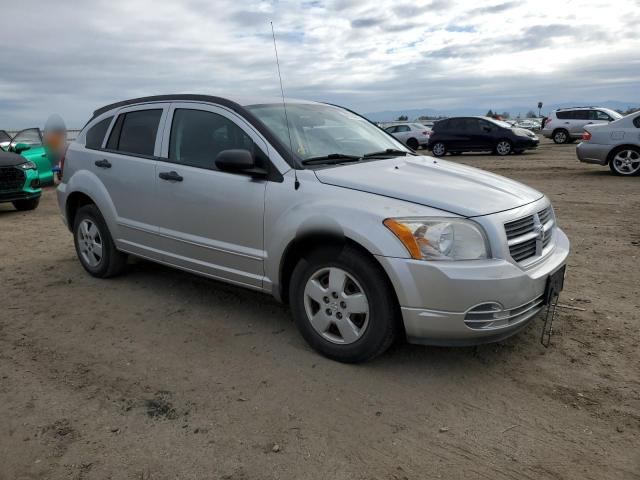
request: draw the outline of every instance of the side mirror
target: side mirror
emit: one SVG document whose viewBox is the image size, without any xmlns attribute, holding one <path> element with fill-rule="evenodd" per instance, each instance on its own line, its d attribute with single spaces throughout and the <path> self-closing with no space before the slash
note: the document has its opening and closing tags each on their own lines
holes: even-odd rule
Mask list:
<svg viewBox="0 0 640 480">
<path fill-rule="evenodd" d="M 215 160 L 215 164 L 219 170 L 232 173 L 243 173 L 251 175 L 253 177 L 261 177 L 266 176 L 267 171 L 256 166 L 255 160 L 253 155 L 250 151 L 242 149 L 230 149 L 219 152 Z"/>
<path fill-rule="evenodd" d="M 21 143 L 17 143 L 12 148 L 15 153 L 19 154 L 26 150 L 29 150 L 30 148 L 31 147 L 27 144 Z"/>
</svg>

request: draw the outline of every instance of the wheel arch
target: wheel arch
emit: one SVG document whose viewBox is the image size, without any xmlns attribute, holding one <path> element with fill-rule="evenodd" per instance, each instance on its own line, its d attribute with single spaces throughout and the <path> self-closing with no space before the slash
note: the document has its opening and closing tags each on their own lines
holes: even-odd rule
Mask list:
<svg viewBox="0 0 640 480">
<path fill-rule="evenodd" d="M 65 208 L 65 215 L 67 219 L 68 228 L 72 231 L 75 220 L 76 215 L 78 210 L 85 205 L 96 204 L 96 203 L 90 196 L 83 192 L 79 191 L 73 191 L 68 197 L 66 201 Z"/>
<path fill-rule="evenodd" d="M 364 254 L 367 257 L 376 265 L 393 293 L 394 301 L 399 311 L 399 302 L 397 294 L 389 276 L 384 268 L 372 253 L 360 243 L 353 239 L 347 236 L 329 232 L 315 232 L 302 235 L 295 238 L 287 245 L 281 258 L 278 279 L 278 288 L 273 292 L 276 297 L 284 303 L 288 303 L 290 281 L 293 271 L 299 260 L 303 258 L 305 253 L 310 251 L 315 248 L 338 247 L 342 247 L 348 245 Z"/>
<path fill-rule="evenodd" d="M 620 144 L 622 145 L 618 145 L 611 149 L 606 158 L 606 164 L 608 165 L 616 154 L 620 151 L 624 149 L 633 149 L 637 151 L 640 151 L 640 147 L 638 145 L 628 144 Z"/>
</svg>

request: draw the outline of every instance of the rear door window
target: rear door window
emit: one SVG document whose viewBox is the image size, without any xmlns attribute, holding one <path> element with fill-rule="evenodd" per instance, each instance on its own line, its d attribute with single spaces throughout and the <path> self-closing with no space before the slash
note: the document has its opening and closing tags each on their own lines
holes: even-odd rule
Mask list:
<svg viewBox="0 0 640 480">
<path fill-rule="evenodd" d="M 410 131 L 410 130 L 409 126 L 405 125 L 402 125 L 397 127 L 396 132 L 406 132 Z"/>
<path fill-rule="evenodd" d="M 573 112 L 573 116 L 570 118 L 577 120 L 589 120 L 590 116 L 590 111 L 588 110 L 577 110 Z"/>
<path fill-rule="evenodd" d="M 454 131 L 464 131 L 466 128 L 466 124 L 465 119 L 461 118 L 456 118 L 448 120 L 448 129 Z"/>
<path fill-rule="evenodd" d="M 155 147 L 156 137 L 160 120 L 162 113 L 162 109 L 152 109 L 148 110 L 140 110 L 124 113 L 119 116 L 110 135 L 107 147 L 109 149 L 136 155 L 153 156 Z"/>
<path fill-rule="evenodd" d="M 86 138 L 85 147 L 92 149 L 100 149 L 109 126 L 113 118 L 113 115 L 102 120 L 94 125 L 88 130 L 86 134 Z"/>
</svg>

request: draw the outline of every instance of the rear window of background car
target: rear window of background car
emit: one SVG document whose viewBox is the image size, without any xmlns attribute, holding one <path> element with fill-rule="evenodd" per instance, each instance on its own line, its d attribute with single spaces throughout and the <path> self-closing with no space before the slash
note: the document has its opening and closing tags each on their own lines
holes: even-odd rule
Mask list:
<svg viewBox="0 0 640 480">
<path fill-rule="evenodd" d="M 108 128 L 111 123 L 113 116 L 111 116 L 104 119 L 97 123 L 88 130 L 86 134 L 86 138 L 85 147 L 92 149 L 100 149 L 101 147 Z"/>
<path fill-rule="evenodd" d="M 154 152 L 156 137 L 159 123 L 162 113 L 162 109 L 152 109 L 129 112 L 119 115 L 110 135 L 107 145 L 108 149 L 126 153 L 149 156 L 153 156 Z"/>
</svg>

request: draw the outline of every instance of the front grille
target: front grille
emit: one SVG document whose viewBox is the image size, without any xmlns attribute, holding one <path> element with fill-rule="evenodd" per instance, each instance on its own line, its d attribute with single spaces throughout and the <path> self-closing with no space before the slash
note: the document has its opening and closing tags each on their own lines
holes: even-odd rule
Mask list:
<svg viewBox="0 0 640 480">
<path fill-rule="evenodd" d="M 25 180 L 25 175 L 24 171 L 19 168 L 15 167 L 0 167 L 0 190 L 5 192 L 21 190 L 23 188 Z"/>
<path fill-rule="evenodd" d="M 504 227 L 508 243 L 510 255 L 517 262 L 522 262 L 526 260 L 537 256 L 541 256 L 543 251 L 549 244 L 552 238 L 555 224 L 555 220 L 552 208 L 550 206 L 534 214 L 509 222 L 505 223 Z"/>
<path fill-rule="evenodd" d="M 486 303 L 475 307 L 467 312 L 464 321 L 467 326 L 475 330 L 479 330 L 496 329 L 511 326 L 523 322 L 537 314 L 543 308 L 544 296 L 540 296 L 533 300 L 513 309 L 504 310 L 499 304 L 493 303 Z"/>
</svg>

